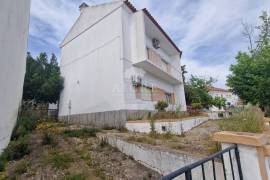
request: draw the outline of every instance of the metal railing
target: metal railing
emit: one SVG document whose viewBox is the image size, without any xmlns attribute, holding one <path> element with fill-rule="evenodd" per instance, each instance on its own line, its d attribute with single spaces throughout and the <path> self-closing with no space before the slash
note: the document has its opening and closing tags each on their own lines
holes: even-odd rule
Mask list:
<svg viewBox="0 0 270 180">
<path fill-rule="evenodd" d="M 224 180 L 227 180 L 227 177 L 225 168 L 224 159 L 223 155 L 226 153 L 230 153 L 229 154 L 230 167 L 232 175 L 232 179 L 235 180 L 236 176 L 234 169 L 236 167 L 233 167 L 232 156 L 231 150 L 234 150 L 235 154 L 236 161 L 239 178 L 241 180 L 243 180 L 242 169 L 241 170 L 240 158 L 238 149 L 237 145 L 233 145 L 229 147 L 216 153 L 209 156 L 196 162 L 186 166 L 167 175 L 162 177 L 161 180 L 170 180 L 175 178 L 181 175 L 185 174 L 185 179 L 188 180 L 192 180 L 192 169 L 196 168 L 200 166 L 201 166 L 202 176 L 202 178 L 200 179 L 204 180 L 206 179 L 205 170 L 204 164 L 210 161 L 212 162 L 213 178 L 214 180 L 222 178 L 218 177 L 217 178 L 215 164 L 214 160 L 217 158 L 221 158 L 222 165 L 223 169 Z"/>
</svg>

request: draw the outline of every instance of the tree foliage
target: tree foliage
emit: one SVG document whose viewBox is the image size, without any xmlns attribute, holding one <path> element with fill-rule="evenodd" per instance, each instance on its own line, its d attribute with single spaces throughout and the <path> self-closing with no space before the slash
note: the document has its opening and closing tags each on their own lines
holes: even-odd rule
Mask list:
<svg viewBox="0 0 270 180">
<path fill-rule="evenodd" d="M 27 56 L 27 60 L 26 71 L 23 90 L 23 101 L 33 101 L 36 103 L 56 103 L 59 98 L 60 92 L 63 88 L 63 79 L 60 75 L 60 69 L 58 65 L 56 56 L 53 54 L 48 62 L 48 57 L 46 53 L 40 53 L 38 57 L 35 60 L 28 51 Z"/>
<path fill-rule="evenodd" d="M 192 75 L 190 79 L 186 84 L 185 87 L 185 91 L 186 101 L 188 105 L 191 105 L 193 103 L 200 103 L 202 107 L 207 108 L 211 106 L 212 104 L 212 97 L 209 95 L 208 90 L 211 86 L 212 88 L 212 83 L 216 81 L 213 78 L 207 79 L 200 78 Z"/>
<path fill-rule="evenodd" d="M 255 41 L 256 45 L 251 47 L 256 47 L 247 52 L 239 52 L 236 57 L 237 63 L 230 66 L 231 75 L 229 75 L 227 80 L 227 84 L 235 94 L 237 94 L 240 98 L 246 102 L 249 102 L 253 104 L 258 104 L 264 109 L 269 110 L 270 104 L 270 17 L 264 11 L 261 17 L 260 15 L 261 25 L 255 28 L 257 29 L 259 35 Z"/>
<path fill-rule="evenodd" d="M 219 108 L 220 110 L 223 106 L 224 109 L 226 106 L 226 99 L 222 97 L 215 97 L 214 99 L 213 97 L 212 104 L 213 105 Z"/>
</svg>

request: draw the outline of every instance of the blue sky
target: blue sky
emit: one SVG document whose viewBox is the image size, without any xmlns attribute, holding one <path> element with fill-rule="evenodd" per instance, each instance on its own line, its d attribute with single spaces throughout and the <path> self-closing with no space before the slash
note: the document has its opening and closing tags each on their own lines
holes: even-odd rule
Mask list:
<svg viewBox="0 0 270 180">
<path fill-rule="evenodd" d="M 246 40 L 242 34 L 242 22 L 247 23 L 254 26 L 258 24 L 258 17 L 264 9 L 270 13 L 270 0 L 165 0 L 130 0 L 138 9 L 147 8 L 164 29 L 171 37 L 183 52 L 182 63 L 187 66 L 187 70 L 190 76 L 191 74 L 208 78 L 211 76 L 218 80 L 214 85 L 218 87 L 225 87 L 226 77 L 229 73 L 229 65 L 235 63 L 235 56 L 239 50 L 246 50 L 247 44 Z M 105 2 L 111 2 L 108 0 L 32 0 L 28 48 L 34 57 L 40 52 L 55 53 L 59 59 L 60 55 L 59 44 L 79 15 L 78 6 L 83 2 L 94 5 Z"/>
</svg>

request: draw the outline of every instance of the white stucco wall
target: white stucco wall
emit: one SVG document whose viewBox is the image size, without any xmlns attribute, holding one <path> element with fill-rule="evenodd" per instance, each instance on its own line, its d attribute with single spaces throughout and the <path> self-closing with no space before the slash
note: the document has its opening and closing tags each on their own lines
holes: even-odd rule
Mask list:
<svg viewBox="0 0 270 180">
<path fill-rule="evenodd" d="M 107 140 L 110 145 L 117 148 L 126 155 L 131 156 L 137 161 L 145 166 L 154 170 L 163 175 L 166 175 L 185 166 L 195 162 L 201 158 L 181 153 L 174 153 L 149 146 L 126 142 L 114 136 L 106 135 L 108 136 L 99 136 L 100 140 L 102 138 Z M 205 170 L 205 174 L 208 180 L 213 180 L 213 173 L 212 166 L 211 162 L 209 162 L 204 164 Z M 195 180 L 202 180 L 202 175 L 201 166 L 192 170 L 192 178 Z M 215 162 L 216 174 L 219 180 L 224 180 L 223 175 L 222 166 L 220 162 Z M 174 180 L 185 180 L 184 174 L 181 176 Z"/>
<path fill-rule="evenodd" d="M 1 0 L 0 3 L 0 52 L 1 56 L 0 63 L 0 101 L 1 99 L 0 108 L 0 153 L 4 147 L 5 148 L 9 141 L 12 130 L 16 122 L 19 105 L 22 95 L 24 77 L 25 71 L 26 61 L 27 41 L 29 25 L 30 4 L 30 0 Z"/>
<path fill-rule="evenodd" d="M 123 62 L 121 61 L 122 53 L 122 36 L 121 13 L 121 8 L 114 11 L 108 16 L 98 23 L 64 46 L 61 50 L 61 73 L 64 78 L 64 89 L 61 93 L 59 115 L 77 114 L 108 111 L 123 109 L 124 107 L 123 84 Z M 69 110 L 69 105 L 71 106 L 70 111 Z"/>
<path fill-rule="evenodd" d="M 188 131 L 193 128 L 207 121 L 209 119 L 206 117 L 193 117 L 187 119 L 170 122 L 168 121 L 167 123 L 166 121 L 162 122 L 156 121 L 155 124 L 155 128 L 158 133 L 163 133 L 170 132 L 174 134 L 181 134 Z M 126 124 L 126 128 L 130 131 L 133 131 L 143 133 L 147 133 L 151 132 L 151 129 L 150 122 L 128 122 L 127 120 Z M 163 132 L 162 127 L 165 127 L 166 130 L 164 131 Z"/>
<path fill-rule="evenodd" d="M 83 9 L 80 16 L 61 45 L 61 73 L 64 78 L 64 89 L 61 94 L 59 105 L 59 115 L 63 116 L 71 114 L 78 114 L 119 110 L 123 109 L 132 110 L 154 110 L 154 104 L 157 102 L 143 101 L 135 98 L 135 91 L 131 84 L 131 76 L 141 74 L 146 83 L 163 89 L 168 92 L 175 93 L 176 103 L 181 105 L 181 110 L 185 111 L 186 107 L 183 84 L 173 85 L 158 78 L 140 68 L 134 66 L 135 62 L 146 60 L 146 41 L 144 15 L 142 11 L 134 13 L 123 4 L 118 2 L 99 6 L 90 7 Z M 180 57 L 176 60 L 180 62 Z"/>
</svg>

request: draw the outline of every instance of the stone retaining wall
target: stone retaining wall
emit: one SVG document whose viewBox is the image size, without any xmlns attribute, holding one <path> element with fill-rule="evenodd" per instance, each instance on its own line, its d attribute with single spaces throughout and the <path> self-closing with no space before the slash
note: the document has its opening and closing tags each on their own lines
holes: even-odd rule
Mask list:
<svg viewBox="0 0 270 180">
<path fill-rule="evenodd" d="M 136 119 L 141 118 L 148 115 L 148 113 L 152 113 L 151 111 L 137 110 L 119 110 L 115 111 L 98 112 L 94 113 L 76 114 L 75 114 L 67 116 L 59 116 L 59 120 L 70 124 L 79 124 L 90 125 L 94 127 L 101 128 L 116 128 L 125 127 L 125 124 L 127 120 L 132 119 Z"/>
</svg>

